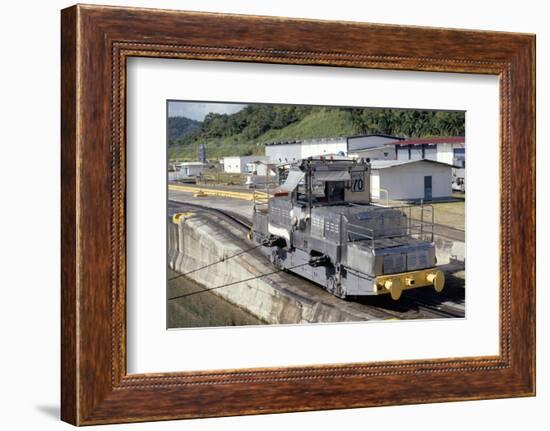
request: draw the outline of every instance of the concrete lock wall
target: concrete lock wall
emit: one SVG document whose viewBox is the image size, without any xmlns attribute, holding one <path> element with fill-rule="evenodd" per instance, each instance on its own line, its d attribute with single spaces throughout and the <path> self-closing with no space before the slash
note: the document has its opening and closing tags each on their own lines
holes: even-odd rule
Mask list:
<svg viewBox="0 0 550 431">
<path fill-rule="evenodd" d="M 183 274 L 188 273 L 188 277 L 207 288 L 211 288 L 237 282 L 275 271 L 274 267 L 264 257 L 257 254 L 246 253 L 234 258 L 228 258 L 254 245 L 244 242 L 242 247 L 235 244 L 235 238 L 227 231 L 198 217 L 192 217 L 181 219 L 177 225 L 169 221 L 168 241 L 169 245 L 168 256 L 170 269 Z M 366 320 L 372 317 L 346 306 L 339 309 L 332 303 L 337 299 L 319 287 L 313 287 L 319 291 L 314 295 L 301 295 L 299 289 L 295 290 L 284 278 L 285 273 L 277 273 L 249 281 L 211 290 L 215 294 L 266 322 L 275 324 L 328 322 Z M 210 263 L 209 267 L 189 273 Z M 220 263 L 214 263 L 219 262 L 224 258 L 228 260 Z"/>
</svg>

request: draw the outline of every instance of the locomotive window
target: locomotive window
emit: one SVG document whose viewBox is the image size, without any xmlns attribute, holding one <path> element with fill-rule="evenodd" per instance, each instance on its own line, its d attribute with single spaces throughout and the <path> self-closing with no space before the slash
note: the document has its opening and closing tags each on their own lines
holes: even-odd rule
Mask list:
<svg viewBox="0 0 550 431">
<path fill-rule="evenodd" d="M 312 195 L 314 199 L 321 202 L 326 200 L 325 186 L 325 182 L 321 181 L 316 181 L 315 179 L 312 183 Z"/>
<path fill-rule="evenodd" d="M 326 193 L 329 202 L 341 202 L 345 200 L 345 181 L 336 181 L 334 182 L 326 182 Z"/>
<path fill-rule="evenodd" d="M 319 203 L 340 202 L 345 200 L 344 196 L 345 192 L 345 181 L 325 181 L 313 180 L 312 185 L 312 197 L 315 202 Z"/>
<path fill-rule="evenodd" d="M 296 199 L 299 201 L 304 202 L 308 202 L 306 189 L 305 182 L 302 180 L 296 187 Z"/>
<path fill-rule="evenodd" d="M 325 189 L 325 183 L 321 181 L 316 181 L 314 180 L 312 184 L 312 201 L 317 203 L 322 202 L 326 202 Z M 304 180 L 297 185 L 296 190 L 296 197 L 298 201 L 304 202 L 308 203 L 308 197 L 306 188 Z"/>
</svg>

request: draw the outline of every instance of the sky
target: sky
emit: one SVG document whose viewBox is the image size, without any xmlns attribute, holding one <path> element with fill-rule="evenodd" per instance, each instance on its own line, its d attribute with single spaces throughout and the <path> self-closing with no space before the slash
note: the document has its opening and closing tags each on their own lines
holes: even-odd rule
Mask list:
<svg viewBox="0 0 550 431">
<path fill-rule="evenodd" d="M 182 116 L 199 121 L 203 121 L 205 117 L 208 113 L 231 114 L 239 111 L 248 105 L 244 104 L 228 103 L 192 102 L 170 101 L 168 103 L 168 117 Z"/>
</svg>

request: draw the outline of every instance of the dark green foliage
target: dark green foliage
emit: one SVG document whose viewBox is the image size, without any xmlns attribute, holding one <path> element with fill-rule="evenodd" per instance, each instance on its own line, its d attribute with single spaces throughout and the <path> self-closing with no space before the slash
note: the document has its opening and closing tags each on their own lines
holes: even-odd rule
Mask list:
<svg viewBox="0 0 550 431">
<path fill-rule="evenodd" d="M 278 105 L 249 105 L 237 113 L 231 115 L 210 113 L 205 117 L 200 130 L 188 139 L 180 140 L 183 143 L 200 140 L 220 139 L 236 135 L 240 135 L 241 140 L 249 141 L 257 138 L 264 133 L 272 129 L 281 129 L 294 122 L 298 121 L 319 108 L 309 107 Z"/>
<path fill-rule="evenodd" d="M 193 133 L 199 129 L 202 123 L 185 117 L 168 117 L 168 138 L 169 144 L 174 142 L 179 139 L 181 139 Z"/>
<path fill-rule="evenodd" d="M 427 111 L 411 110 L 350 108 L 355 123 L 360 130 L 360 133 L 376 133 L 385 134 L 410 138 L 416 138 L 438 136 L 464 136 L 465 128 L 465 119 L 464 112 L 448 111 Z"/>
<path fill-rule="evenodd" d="M 214 159 L 224 156 L 260 154 L 264 154 L 264 144 L 271 141 L 358 135 L 356 134 L 385 134 L 409 138 L 437 136 L 465 136 L 464 112 L 403 110 L 397 109 L 321 107 L 313 106 L 274 105 L 249 105 L 240 111 L 231 115 L 211 113 L 207 115 L 198 129 L 171 139 L 169 134 L 169 157 L 174 158 L 196 159 L 199 142 L 207 144 L 207 158 Z M 169 118 L 169 132 L 171 120 L 181 117 Z"/>
</svg>

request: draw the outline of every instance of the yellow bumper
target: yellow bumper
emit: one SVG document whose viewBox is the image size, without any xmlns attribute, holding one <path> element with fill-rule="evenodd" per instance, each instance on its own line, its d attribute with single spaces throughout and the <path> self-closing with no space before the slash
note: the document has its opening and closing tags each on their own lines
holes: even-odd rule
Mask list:
<svg viewBox="0 0 550 431">
<path fill-rule="evenodd" d="M 376 293 L 380 294 L 389 293 L 394 300 L 399 299 L 403 290 L 427 286 L 433 286 L 436 291 L 440 292 L 443 290 L 445 282 L 445 277 L 443 272 L 434 268 L 402 273 L 385 275 L 376 277 L 375 284 Z"/>
<path fill-rule="evenodd" d="M 195 214 L 192 212 L 184 212 L 182 213 L 177 213 L 173 214 L 172 218 L 172 222 L 175 224 L 179 224 L 180 222 L 186 218 L 191 216 Z"/>
</svg>

